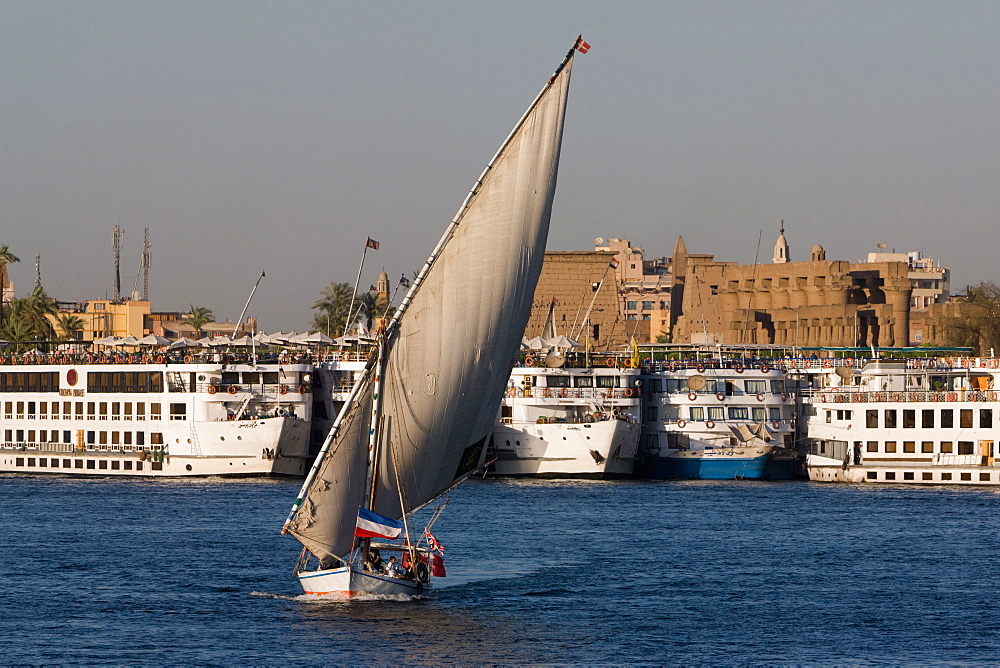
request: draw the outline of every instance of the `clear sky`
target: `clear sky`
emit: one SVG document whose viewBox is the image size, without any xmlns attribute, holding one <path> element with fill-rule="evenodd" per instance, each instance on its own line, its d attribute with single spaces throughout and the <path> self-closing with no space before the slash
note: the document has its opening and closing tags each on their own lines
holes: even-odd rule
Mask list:
<svg viewBox="0 0 1000 668">
<path fill-rule="evenodd" d="M 690 252 L 751 264 L 762 229 L 761 261 L 768 261 L 783 218 L 793 260 L 806 260 L 813 243 L 824 245 L 828 259 L 860 260 L 880 242 L 897 251 L 920 250 L 952 267 L 954 287 L 1000 277 L 1000 2 L 521 2 L 13 2 L 0 0 L 0 238 L 23 262 L 10 268 L 20 297 L 34 285 L 33 255 L 41 253 L 43 286 L 61 301 L 106 297 L 113 290 L 112 227 L 123 226 L 122 290 L 130 291 L 138 271 L 144 226 L 151 234 L 150 296 L 155 310 L 181 310 L 194 303 L 235 321 L 260 270 L 267 271 L 250 311 L 266 331 L 305 329 L 320 291 L 332 281 L 354 282 L 366 237 L 381 241 L 381 251 L 369 251 L 361 286 L 367 289 L 384 267 L 392 280 L 419 268 L 485 164 L 581 31 L 593 47 L 575 63 L 549 250 L 591 250 L 596 237 L 626 237 L 652 257 L 669 256 L 680 233 Z"/>
</svg>

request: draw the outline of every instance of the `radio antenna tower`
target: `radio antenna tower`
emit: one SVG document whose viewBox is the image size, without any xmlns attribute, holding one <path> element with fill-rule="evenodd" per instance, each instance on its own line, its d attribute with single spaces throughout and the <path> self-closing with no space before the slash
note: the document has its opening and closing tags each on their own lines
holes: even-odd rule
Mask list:
<svg viewBox="0 0 1000 668">
<path fill-rule="evenodd" d="M 116 225 L 113 230 L 112 246 L 114 250 L 114 302 L 121 302 L 120 267 L 120 255 L 124 234 L 124 230 Z"/>
<path fill-rule="evenodd" d="M 150 265 L 150 255 L 149 251 L 150 247 L 149 236 L 149 229 L 147 226 L 144 230 L 144 249 L 142 255 L 143 279 L 143 301 L 149 301 L 148 282 L 148 272 Z"/>
<path fill-rule="evenodd" d="M 35 284 L 36 288 L 41 286 L 40 261 L 40 254 L 36 253 L 35 260 Z"/>
</svg>

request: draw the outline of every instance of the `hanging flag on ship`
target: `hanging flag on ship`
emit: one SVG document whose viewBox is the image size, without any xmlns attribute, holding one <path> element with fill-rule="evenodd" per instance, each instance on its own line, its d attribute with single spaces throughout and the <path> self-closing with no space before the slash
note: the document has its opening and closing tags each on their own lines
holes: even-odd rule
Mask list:
<svg viewBox="0 0 1000 668">
<path fill-rule="evenodd" d="M 370 248 L 374 250 L 379 250 L 380 244 L 378 241 L 372 239 L 368 236 L 366 244 L 366 249 Z"/>
<path fill-rule="evenodd" d="M 402 275 L 399 281 L 399 285 L 405 288 L 410 288 L 411 284 L 410 280 L 405 277 L 405 275 Z"/>
<path fill-rule="evenodd" d="M 425 534 L 427 539 L 428 547 L 433 551 L 442 554 L 444 553 L 445 549 L 444 547 L 429 530 L 425 530 Z"/>
<path fill-rule="evenodd" d="M 386 517 L 364 508 L 359 508 L 355 532 L 355 537 L 397 539 L 402 531 L 402 522 Z"/>
<path fill-rule="evenodd" d="M 580 35 L 575 43 L 574 48 L 581 53 L 586 53 L 591 49 L 590 44 L 583 40 L 582 35 Z"/>
</svg>

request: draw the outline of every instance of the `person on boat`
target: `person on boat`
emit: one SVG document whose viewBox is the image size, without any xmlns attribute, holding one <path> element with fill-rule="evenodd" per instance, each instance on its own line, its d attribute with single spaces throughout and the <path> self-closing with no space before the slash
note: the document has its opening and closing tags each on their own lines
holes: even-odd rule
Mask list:
<svg viewBox="0 0 1000 668">
<path fill-rule="evenodd" d="M 404 569 L 397 561 L 396 556 L 391 556 L 386 569 L 386 574 L 392 577 L 403 578 L 405 573 Z"/>
<path fill-rule="evenodd" d="M 369 566 L 372 572 L 377 573 L 382 573 L 385 569 L 386 565 L 382 559 L 380 553 L 376 548 L 369 551 Z"/>
</svg>

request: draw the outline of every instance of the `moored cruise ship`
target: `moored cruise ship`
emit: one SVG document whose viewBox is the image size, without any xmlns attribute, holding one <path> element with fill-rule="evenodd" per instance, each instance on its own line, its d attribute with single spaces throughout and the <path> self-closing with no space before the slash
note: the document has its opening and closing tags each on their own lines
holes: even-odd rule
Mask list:
<svg viewBox="0 0 1000 668">
<path fill-rule="evenodd" d="M 586 365 L 587 355 L 549 356 L 558 366 L 534 365 L 534 358 L 529 356 L 526 363 L 513 369 L 487 452 L 487 475 L 562 478 L 622 478 L 632 476 L 639 441 L 640 427 L 639 418 L 641 386 L 638 382 L 638 370 L 625 367 L 626 359 L 611 356 L 601 357 L 599 366 Z"/>
<path fill-rule="evenodd" d="M 808 449 L 807 464 L 810 480 L 875 483 L 1000 485 L 1000 420 L 997 388 L 1000 372 L 996 358 L 885 359 L 847 359 L 803 371 L 809 387 L 803 389 L 803 415 L 802 426 Z"/>
<path fill-rule="evenodd" d="M 795 410 L 794 386 L 786 381 L 784 367 L 777 361 L 766 359 L 747 359 L 724 355 L 719 351 L 716 358 L 692 356 L 668 361 L 645 361 L 643 369 L 643 434 L 639 475 L 659 479 L 788 479 L 794 475 L 797 459 L 793 441 Z"/>
<path fill-rule="evenodd" d="M 2 356 L 0 370 L 0 472 L 49 473 L 78 475 L 173 476 L 247 475 L 269 474 L 303 476 L 308 464 L 308 444 L 311 413 L 312 364 L 198 362 L 189 357 L 176 363 L 161 355 L 58 355 Z"/>
</svg>

